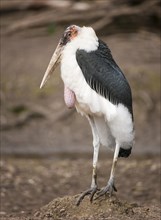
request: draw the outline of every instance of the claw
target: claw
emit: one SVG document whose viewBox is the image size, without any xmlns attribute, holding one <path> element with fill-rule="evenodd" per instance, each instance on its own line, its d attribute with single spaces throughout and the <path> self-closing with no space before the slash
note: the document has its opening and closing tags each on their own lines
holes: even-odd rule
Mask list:
<svg viewBox="0 0 161 220">
<path fill-rule="evenodd" d="M 109 181 L 106 187 L 102 188 L 97 194 L 96 198 L 93 200 L 96 200 L 104 195 L 107 196 L 105 195 L 109 194 L 109 196 L 111 196 L 113 192 L 113 191 L 117 192 L 117 190 L 113 182 Z"/>
<path fill-rule="evenodd" d="M 113 188 L 116 193 L 117 191 L 117 189 L 113 183 Z"/>
<path fill-rule="evenodd" d="M 76 203 L 76 206 L 79 206 L 81 202 L 85 197 L 85 196 L 90 195 L 90 202 L 92 203 L 93 202 L 93 198 L 95 194 L 98 190 L 97 186 L 93 187 L 89 189 L 82 193 L 82 194 L 78 199 Z"/>
</svg>

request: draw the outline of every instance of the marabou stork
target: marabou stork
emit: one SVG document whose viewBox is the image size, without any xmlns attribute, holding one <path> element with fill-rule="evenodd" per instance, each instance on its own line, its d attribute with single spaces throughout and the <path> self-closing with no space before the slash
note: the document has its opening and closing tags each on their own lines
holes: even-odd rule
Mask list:
<svg viewBox="0 0 161 220">
<path fill-rule="evenodd" d="M 90 195 L 90 201 L 92 202 L 94 195 L 96 195 L 95 199 L 99 197 L 107 194 L 111 195 L 113 191 L 117 191 L 114 183 L 115 169 L 118 157 L 127 157 L 130 155 L 134 140 L 134 126 L 133 121 L 132 98 L 130 87 L 123 73 L 114 60 L 108 47 L 102 40 L 98 39 L 94 30 L 90 27 L 81 27 L 74 25 L 70 25 L 64 32 L 52 57 L 42 81 L 40 88 L 43 86 L 59 62 L 61 66 L 61 77 L 64 83 L 64 97 L 66 105 L 70 108 L 75 107 L 79 113 L 85 116 L 88 120 L 92 130 L 94 151 L 93 156 L 93 170 L 91 187 L 89 189 L 82 193 L 77 202 L 78 206 L 86 195 Z M 114 154 L 110 177 L 105 187 L 99 190 L 97 184 L 97 163 L 100 144 L 115 151 Z"/>
</svg>

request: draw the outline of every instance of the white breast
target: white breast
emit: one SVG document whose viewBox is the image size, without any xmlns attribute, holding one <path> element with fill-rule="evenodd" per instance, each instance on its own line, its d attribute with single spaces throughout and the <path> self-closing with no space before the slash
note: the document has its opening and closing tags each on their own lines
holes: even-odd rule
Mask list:
<svg viewBox="0 0 161 220">
<path fill-rule="evenodd" d="M 114 116 L 116 112 L 116 107 L 106 99 L 101 96 L 94 91 L 87 83 L 79 66 L 76 60 L 75 54 L 70 53 L 70 50 L 65 50 L 62 57 L 61 66 L 61 73 L 62 81 L 63 79 L 65 85 L 68 87 L 75 93 L 77 102 L 76 107 L 79 112 L 83 114 L 94 114 L 98 116 L 105 115 L 108 108 L 108 120 Z"/>
</svg>

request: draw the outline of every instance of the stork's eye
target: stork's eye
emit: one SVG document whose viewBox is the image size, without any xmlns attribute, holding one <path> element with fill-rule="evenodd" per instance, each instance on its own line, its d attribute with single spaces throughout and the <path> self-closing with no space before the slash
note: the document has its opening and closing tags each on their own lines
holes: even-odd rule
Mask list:
<svg viewBox="0 0 161 220">
<path fill-rule="evenodd" d="M 68 32 L 67 35 L 69 37 L 71 37 L 71 32 Z"/>
</svg>

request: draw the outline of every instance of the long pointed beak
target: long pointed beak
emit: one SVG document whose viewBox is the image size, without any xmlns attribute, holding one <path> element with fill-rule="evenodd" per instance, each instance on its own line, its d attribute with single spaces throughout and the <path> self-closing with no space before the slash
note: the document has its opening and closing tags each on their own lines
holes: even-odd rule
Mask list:
<svg viewBox="0 0 161 220">
<path fill-rule="evenodd" d="M 42 80 L 40 87 L 40 89 L 43 87 L 51 75 L 54 71 L 57 66 L 60 62 L 62 50 L 63 50 L 63 46 L 62 45 L 60 40 L 57 47 L 50 61 L 46 71 Z"/>
</svg>

